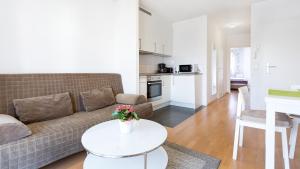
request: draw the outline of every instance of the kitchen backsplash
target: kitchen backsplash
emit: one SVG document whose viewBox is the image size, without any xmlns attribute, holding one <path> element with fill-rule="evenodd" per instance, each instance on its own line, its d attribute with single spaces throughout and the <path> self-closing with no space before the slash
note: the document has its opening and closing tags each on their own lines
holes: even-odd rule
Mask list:
<svg viewBox="0 0 300 169">
<path fill-rule="evenodd" d="M 206 70 L 206 65 L 203 65 L 195 63 L 175 63 L 172 57 L 163 57 L 151 55 L 146 54 L 148 55 L 140 55 L 139 61 L 139 65 L 140 73 L 156 73 L 158 70 L 158 64 L 161 63 L 165 63 L 167 67 L 174 67 L 174 65 L 185 64 L 197 64 L 200 72 L 203 73 L 204 73 L 204 70 Z"/>
<path fill-rule="evenodd" d="M 158 69 L 158 64 L 160 63 L 164 63 L 164 58 L 159 56 L 156 56 L 148 54 L 146 55 L 140 55 L 139 61 L 140 63 L 139 65 L 140 73 L 156 73 Z"/>
</svg>

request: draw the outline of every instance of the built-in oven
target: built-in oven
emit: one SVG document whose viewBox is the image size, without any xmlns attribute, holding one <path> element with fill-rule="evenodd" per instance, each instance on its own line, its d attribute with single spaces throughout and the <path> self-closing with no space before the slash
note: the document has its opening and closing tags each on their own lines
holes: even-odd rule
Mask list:
<svg viewBox="0 0 300 169">
<path fill-rule="evenodd" d="M 147 99 L 150 101 L 155 101 L 161 99 L 162 95 L 162 81 L 160 76 L 150 76 L 148 77 L 147 78 Z"/>
</svg>

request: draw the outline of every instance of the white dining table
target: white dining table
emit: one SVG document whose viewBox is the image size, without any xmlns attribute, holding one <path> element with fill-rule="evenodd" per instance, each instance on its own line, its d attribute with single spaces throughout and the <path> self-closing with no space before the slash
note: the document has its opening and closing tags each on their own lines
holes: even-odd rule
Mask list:
<svg viewBox="0 0 300 169">
<path fill-rule="evenodd" d="M 275 96 L 268 95 L 265 99 L 266 105 L 266 122 L 265 143 L 265 161 L 265 169 L 274 169 L 275 167 L 275 114 L 278 112 L 289 114 L 291 114 L 300 115 L 300 98 L 293 97 L 289 97 Z"/>
</svg>

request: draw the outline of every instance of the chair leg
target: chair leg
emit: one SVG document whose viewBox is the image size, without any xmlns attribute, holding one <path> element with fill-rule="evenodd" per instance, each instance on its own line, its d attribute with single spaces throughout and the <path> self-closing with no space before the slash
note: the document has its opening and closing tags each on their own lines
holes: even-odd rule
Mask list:
<svg viewBox="0 0 300 169">
<path fill-rule="evenodd" d="M 287 134 L 286 129 L 283 129 L 281 132 L 282 144 L 282 148 L 284 163 L 285 169 L 290 169 L 289 160 L 288 147 Z"/>
<path fill-rule="evenodd" d="M 298 125 L 299 125 L 297 121 L 293 120 L 293 125 L 290 136 L 290 148 L 289 157 L 290 159 L 294 159 L 294 157 L 296 145 L 298 130 Z"/>
<path fill-rule="evenodd" d="M 234 139 L 233 154 L 233 160 L 236 160 L 237 159 L 238 145 L 239 137 L 239 133 L 240 127 L 239 120 L 236 120 L 235 133 Z"/>
<path fill-rule="evenodd" d="M 244 131 L 244 126 L 241 125 L 240 128 L 239 143 L 239 147 L 242 147 L 243 145 L 243 137 L 244 133 L 243 135 Z"/>
<path fill-rule="evenodd" d="M 292 143 L 292 142 L 294 135 L 293 136 L 294 125 L 293 125 L 290 132 L 289 143 L 290 146 Z"/>
</svg>

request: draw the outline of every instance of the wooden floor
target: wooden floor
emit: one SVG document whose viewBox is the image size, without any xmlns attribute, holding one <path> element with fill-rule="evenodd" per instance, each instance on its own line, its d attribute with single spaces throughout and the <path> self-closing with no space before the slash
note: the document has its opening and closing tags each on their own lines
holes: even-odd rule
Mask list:
<svg viewBox="0 0 300 169">
<path fill-rule="evenodd" d="M 222 160 L 220 167 L 220 169 L 264 169 L 264 131 L 254 129 L 246 128 L 244 132 L 244 147 L 239 149 L 238 158 L 237 162 L 232 160 L 232 153 L 235 118 L 236 111 L 237 93 L 229 94 L 222 98 L 212 103 L 206 108 L 197 113 L 174 128 L 168 128 L 168 141 L 172 142 L 203 153 L 213 156 Z M 45 167 L 45 169 L 81 169 L 85 155 L 86 153 L 82 152 Z M 276 135 L 276 169 L 283 169 L 283 163 L 281 151 L 281 144 L 279 135 Z M 295 160 L 290 160 L 291 169 L 300 169 L 300 142 L 298 142 L 295 155 Z"/>
</svg>

